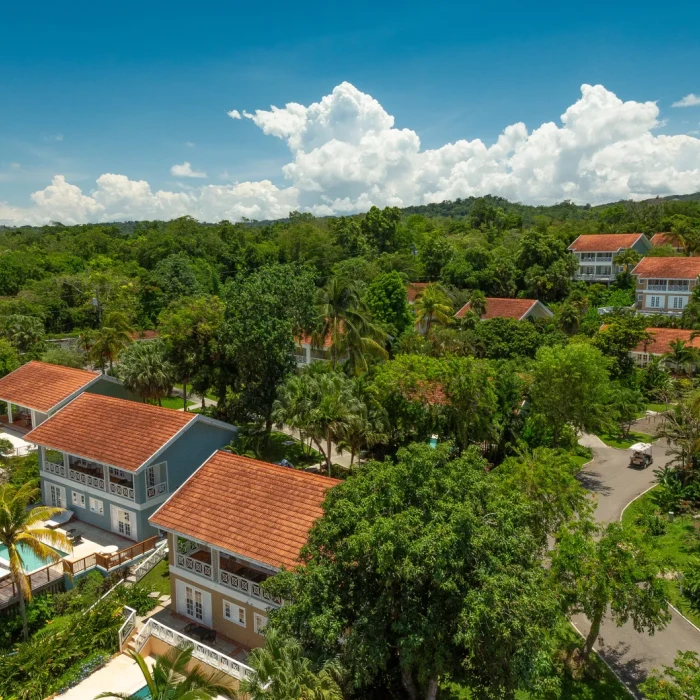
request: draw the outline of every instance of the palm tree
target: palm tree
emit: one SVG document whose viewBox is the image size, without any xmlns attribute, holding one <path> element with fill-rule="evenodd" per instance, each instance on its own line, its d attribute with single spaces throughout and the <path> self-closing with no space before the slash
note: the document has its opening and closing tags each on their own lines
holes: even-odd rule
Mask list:
<svg viewBox="0 0 700 700">
<path fill-rule="evenodd" d="M 414 307 L 416 311 L 416 318 L 415 325 L 418 330 L 424 327 L 424 336 L 430 335 L 431 328 L 434 323 L 444 326 L 449 325 L 453 319 L 453 309 L 451 301 L 441 286 L 436 283 L 431 283 L 416 300 Z"/>
<path fill-rule="evenodd" d="M 470 297 L 469 306 L 471 311 L 480 319 L 486 312 L 486 298 L 483 292 L 479 290 L 472 290 Z"/>
<path fill-rule="evenodd" d="M 108 361 L 111 374 L 113 367 L 113 363 L 121 351 L 132 342 L 131 334 L 133 330 L 124 312 L 114 311 L 106 315 L 103 325 L 97 332 L 91 342 L 90 353 L 93 361 L 101 367 L 103 375 L 105 362 Z"/>
<path fill-rule="evenodd" d="M 279 429 L 285 425 L 294 430 L 298 430 L 301 444 L 304 445 L 310 421 L 311 411 L 318 400 L 319 390 L 317 378 L 313 375 L 305 372 L 299 375 L 290 375 L 279 389 L 278 399 L 273 403 L 273 419 Z"/>
<path fill-rule="evenodd" d="M 143 657 L 138 652 L 128 652 L 138 665 L 144 678 L 151 700 L 211 700 L 221 695 L 228 698 L 238 698 L 233 679 L 222 671 L 207 673 L 199 664 L 188 670 L 192 657 L 193 647 L 175 647 L 164 655 L 158 656 L 152 670 L 149 669 Z M 123 700 L 136 700 L 141 695 L 105 692 L 96 696 L 95 700 L 99 698 L 111 698 Z"/>
<path fill-rule="evenodd" d="M 266 631 L 265 646 L 253 650 L 248 658 L 247 664 L 256 672 L 253 678 L 243 680 L 240 686 L 241 692 L 250 695 L 252 700 L 288 700 L 293 697 L 303 700 L 344 700 L 341 688 L 343 672 L 338 659 L 327 661 L 317 673 L 312 669 L 310 660 L 303 655 L 299 642 L 290 638 L 284 638 L 274 628 Z"/>
<path fill-rule="evenodd" d="M 676 339 L 669 343 L 670 350 L 663 356 L 679 371 L 684 369 L 689 376 L 691 375 L 694 367 L 698 360 L 699 353 L 697 348 L 689 345 L 684 341 L 680 339 Z"/>
<path fill-rule="evenodd" d="M 322 347 L 325 341 L 329 341 L 332 366 L 334 371 L 341 357 L 347 355 L 349 365 L 355 374 L 367 370 L 367 358 L 372 355 L 384 358 L 389 355 L 383 345 L 387 339 L 387 335 L 378 324 L 374 322 L 369 311 L 361 300 L 361 294 L 358 285 L 344 277 L 337 276 L 330 279 L 325 287 L 318 291 L 317 300 L 319 323 L 319 331 L 314 334 L 314 344 Z"/>
<path fill-rule="evenodd" d="M 329 476 L 331 472 L 333 443 L 338 443 L 345 438 L 346 434 L 356 417 L 362 410 L 362 402 L 357 398 L 352 381 L 343 375 L 335 373 L 320 375 L 318 379 L 318 399 L 310 413 L 308 429 L 326 460 Z"/>
<path fill-rule="evenodd" d="M 30 481 L 17 488 L 9 484 L 0 485 L 0 542 L 7 550 L 10 571 L 19 599 L 19 607 L 23 625 L 23 639 L 28 640 L 28 627 L 25 601 L 31 601 L 32 593 L 29 580 L 24 570 L 23 551 L 29 551 L 42 560 L 56 562 L 62 558 L 52 546 L 63 551 L 69 551 L 73 548 L 65 535 L 44 526 L 43 522 L 60 512 L 61 508 L 43 506 L 27 507 L 39 498 L 40 490 Z"/>
<path fill-rule="evenodd" d="M 624 272 L 627 279 L 629 278 L 630 268 L 634 267 L 641 259 L 641 255 L 635 250 L 630 248 L 625 249 L 614 257 L 613 262 L 617 267 L 624 267 Z"/>
<path fill-rule="evenodd" d="M 120 366 L 120 373 L 127 389 L 131 390 L 145 400 L 155 400 L 161 406 L 161 399 L 171 391 L 176 375 L 174 366 L 167 360 L 165 344 L 160 340 L 153 341 L 141 341 L 133 344 L 124 352 Z"/>
<path fill-rule="evenodd" d="M 575 307 L 570 303 L 566 303 L 561 309 L 559 313 L 559 325 L 567 334 L 572 335 L 579 331 L 578 330 L 580 325 L 580 319 L 579 314 Z"/>
</svg>

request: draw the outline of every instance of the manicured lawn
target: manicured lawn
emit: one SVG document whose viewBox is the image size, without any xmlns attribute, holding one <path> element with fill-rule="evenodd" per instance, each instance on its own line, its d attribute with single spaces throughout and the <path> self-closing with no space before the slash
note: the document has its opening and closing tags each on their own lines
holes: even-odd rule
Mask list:
<svg viewBox="0 0 700 700">
<path fill-rule="evenodd" d="M 211 390 L 210 390 L 206 392 L 205 397 L 211 400 L 212 400 L 216 401 L 217 399 L 216 395 L 211 392 Z M 174 384 L 173 386 L 181 390 L 183 389 L 183 388 L 182 384 Z M 191 386 L 188 385 L 188 396 L 190 396 L 192 391 Z"/>
<path fill-rule="evenodd" d="M 694 521 L 690 515 L 677 515 L 673 522 L 669 522 L 668 517 L 663 516 L 666 523 L 666 533 L 658 536 L 649 536 L 648 540 L 657 561 L 673 572 L 683 571 L 690 562 L 700 556 L 700 532 L 696 526 L 700 521 Z M 653 489 L 632 503 L 625 511 L 623 515 L 623 523 L 631 527 L 638 527 L 636 521 L 639 516 L 646 512 L 661 513 L 654 503 Z M 678 582 L 675 578 L 669 581 L 669 601 L 687 617 L 696 624 L 700 626 L 700 615 L 690 609 L 689 601 L 681 594 Z"/>
<path fill-rule="evenodd" d="M 560 691 L 556 695 L 522 691 L 515 693 L 516 700 L 543 700 L 554 697 L 569 700 L 630 700 L 630 694 L 598 656 L 594 654 L 592 668 L 580 679 L 573 679 L 570 673 L 564 667 L 560 668 Z M 560 653 L 562 657 L 575 648 L 580 642 L 580 638 L 574 629 L 567 623 L 563 624 L 558 634 Z M 470 691 L 456 684 L 452 684 L 447 688 L 441 688 L 440 697 L 449 700 L 472 700 L 473 696 Z"/>
<path fill-rule="evenodd" d="M 276 463 L 284 458 L 296 466 L 315 464 L 319 462 L 322 457 L 319 452 L 312 447 L 310 457 L 306 446 L 302 446 L 298 439 L 284 433 L 277 431 L 272 431 L 267 445 L 262 448 L 260 458 L 264 461 Z M 284 444 L 290 442 L 294 444 Z"/>
<path fill-rule="evenodd" d="M 668 404 L 650 403 L 646 405 L 646 410 L 650 411 L 654 411 L 660 413 L 668 411 L 672 405 Z"/>
<path fill-rule="evenodd" d="M 630 432 L 626 438 L 616 435 L 605 433 L 598 434 L 598 437 L 605 442 L 608 446 L 620 449 L 627 449 L 634 444 L 638 442 L 644 442 L 648 443 L 654 441 L 655 437 L 645 433 L 634 432 Z"/>
<path fill-rule="evenodd" d="M 180 396 L 173 396 L 161 399 L 161 405 L 164 407 L 174 409 L 183 409 L 183 398 Z M 195 402 L 191 401 L 188 398 L 187 407 L 195 405 Z"/>
<path fill-rule="evenodd" d="M 165 594 L 170 595 L 170 584 L 168 562 L 167 558 L 160 562 L 141 579 L 140 584 L 146 587 L 152 591 L 157 591 L 161 594 Z"/>
</svg>

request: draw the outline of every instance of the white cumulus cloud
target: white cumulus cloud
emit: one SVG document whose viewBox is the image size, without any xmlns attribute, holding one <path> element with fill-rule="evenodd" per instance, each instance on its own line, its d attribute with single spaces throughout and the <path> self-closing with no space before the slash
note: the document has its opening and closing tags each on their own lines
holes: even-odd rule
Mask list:
<svg viewBox="0 0 700 700">
<path fill-rule="evenodd" d="M 696 95 L 691 93 L 682 98 L 682 99 L 673 103 L 672 106 L 677 108 L 680 107 L 687 107 L 700 106 L 700 95 Z"/>
<path fill-rule="evenodd" d="M 178 177 L 201 178 L 207 178 L 206 173 L 202 171 L 197 171 L 192 169 L 190 162 L 185 161 L 185 163 L 173 165 L 170 169 L 171 175 Z"/>
<path fill-rule="evenodd" d="M 234 109 L 231 110 L 227 112 L 227 113 L 230 118 L 234 119 L 239 120 L 242 118 L 241 114 L 238 110 Z"/>
<path fill-rule="evenodd" d="M 662 122 L 656 102 L 624 101 L 601 85 L 582 85 L 580 98 L 557 119 L 530 129 L 522 122 L 507 126 L 494 143 L 463 139 L 432 149 L 423 149 L 418 134 L 409 128 L 396 128 L 394 119 L 377 100 L 345 81 L 315 103 L 306 106 L 296 103 L 238 114 L 265 132 L 284 141 L 290 152 L 289 162 L 281 169 L 286 185 L 278 186 L 269 181 L 216 184 L 187 188 L 187 192 L 153 191 L 147 182 L 128 179 L 125 175 L 106 174 L 98 178 L 96 190 L 86 194 L 57 174 L 50 186 L 33 194 L 33 206 L 24 209 L 0 203 L 0 222 L 33 223 L 56 220 L 66 223 L 128 219 L 167 219 L 187 214 L 205 221 L 279 218 L 295 208 L 324 216 L 365 211 L 371 206 L 402 206 L 492 194 L 531 204 L 546 204 L 568 199 L 581 203 L 598 203 L 620 199 L 643 199 L 660 195 L 700 191 L 700 140 L 691 135 L 664 135 L 657 133 Z M 187 162 L 172 167 L 171 174 L 180 177 L 205 177 Z"/>
</svg>

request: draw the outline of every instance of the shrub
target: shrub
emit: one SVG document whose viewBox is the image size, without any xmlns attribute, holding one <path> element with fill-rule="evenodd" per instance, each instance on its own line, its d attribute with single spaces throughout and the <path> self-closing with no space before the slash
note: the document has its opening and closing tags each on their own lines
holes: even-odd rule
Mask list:
<svg viewBox="0 0 700 700">
<path fill-rule="evenodd" d="M 43 627 L 47 622 L 53 618 L 55 610 L 54 596 L 50 595 L 36 596 L 26 608 L 29 633 L 32 634 Z M 17 610 L 2 618 L 2 624 L 0 624 L 0 649 L 9 649 L 22 638 L 22 618 Z"/>
<path fill-rule="evenodd" d="M 700 611 L 700 561 L 695 559 L 691 561 L 683 572 L 683 591 L 685 596 L 689 599 L 692 608 L 696 611 Z"/>
<path fill-rule="evenodd" d="M 134 584 L 130 585 L 123 585 L 115 591 L 116 597 L 122 604 L 135 609 L 138 615 L 144 615 L 154 608 L 158 603 L 158 598 L 149 597 L 150 589 L 140 584 Z"/>
</svg>

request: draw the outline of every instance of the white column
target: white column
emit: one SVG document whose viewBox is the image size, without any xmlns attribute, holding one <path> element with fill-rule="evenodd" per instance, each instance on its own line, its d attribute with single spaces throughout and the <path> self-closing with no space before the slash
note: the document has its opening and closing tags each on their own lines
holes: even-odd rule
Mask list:
<svg viewBox="0 0 700 700">
<path fill-rule="evenodd" d="M 7 402 L 8 421 L 9 425 L 13 423 L 12 412 L 12 406 L 11 402 Z"/>
<path fill-rule="evenodd" d="M 311 345 L 309 344 L 304 348 L 306 356 L 306 364 L 310 364 L 311 362 Z"/>
</svg>

